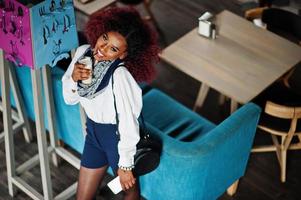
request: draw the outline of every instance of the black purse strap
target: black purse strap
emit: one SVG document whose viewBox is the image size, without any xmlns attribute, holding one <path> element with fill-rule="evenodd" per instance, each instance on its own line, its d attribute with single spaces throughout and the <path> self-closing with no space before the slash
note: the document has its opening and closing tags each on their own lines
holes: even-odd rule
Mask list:
<svg viewBox="0 0 301 200">
<path fill-rule="evenodd" d="M 113 98 L 114 102 L 113 100 L 114 103 L 115 117 L 116 120 L 117 130 L 116 132 L 118 136 L 120 136 L 118 128 L 119 126 L 119 121 L 117 109 L 115 97 L 114 90 L 114 86 L 113 88 L 114 82 L 114 72 L 112 75 L 112 88 Z"/>
<path fill-rule="evenodd" d="M 112 74 L 112 90 L 114 103 L 115 115 L 116 123 L 117 127 L 117 131 L 116 132 L 119 137 L 120 137 L 120 134 L 118 129 L 119 125 L 119 121 L 117 109 L 116 102 L 116 100 L 114 92 L 114 71 Z M 149 136 L 149 135 L 146 130 L 147 130 L 146 127 L 144 119 L 142 112 L 142 110 L 140 115 L 141 123 L 142 127 L 141 128 L 145 131 L 138 131 L 140 132 L 139 135 L 140 133 L 140 138 L 145 138 Z M 139 120 L 138 121 L 139 123 Z"/>
</svg>

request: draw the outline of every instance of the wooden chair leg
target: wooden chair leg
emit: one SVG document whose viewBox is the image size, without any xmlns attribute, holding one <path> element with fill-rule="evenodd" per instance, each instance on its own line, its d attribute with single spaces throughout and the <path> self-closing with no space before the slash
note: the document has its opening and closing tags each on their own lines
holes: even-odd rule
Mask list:
<svg viewBox="0 0 301 200">
<path fill-rule="evenodd" d="M 239 179 L 233 183 L 227 190 L 227 194 L 230 196 L 233 196 L 236 192 L 238 187 Z"/>
<path fill-rule="evenodd" d="M 286 180 L 286 166 L 287 150 L 285 149 L 284 148 L 281 152 L 281 182 L 283 182 L 283 184 Z"/>
<path fill-rule="evenodd" d="M 195 111 L 199 108 L 201 108 L 206 98 L 210 88 L 209 87 L 209 86 L 204 83 L 202 83 L 200 87 L 198 95 L 194 105 L 193 110 Z"/>
<path fill-rule="evenodd" d="M 282 148 L 278 141 L 277 136 L 273 135 L 271 135 L 274 145 L 276 148 L 276 152 L 277 158 L 279 162 L 280 167 L 282 162 L 281 155 L 281 150 Z M 283 143 L 283 139 L 282 137 L 282 141 Z"/>
</svg>

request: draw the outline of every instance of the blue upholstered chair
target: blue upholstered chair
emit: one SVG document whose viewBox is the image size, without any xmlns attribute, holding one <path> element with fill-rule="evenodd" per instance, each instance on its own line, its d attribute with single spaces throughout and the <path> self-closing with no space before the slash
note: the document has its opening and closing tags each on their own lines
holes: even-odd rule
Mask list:
<svg viewBox="0 0 301 200">
<path fill-rule="evenodd" d="M 243 106 L 224 121 L 217 126 L 200 116 L 185 107 L 165 94 L 156 89 L 152 89 L 143 96 L 144 101 L 143 112 L 146 123 L 152 133 L 162 139 L 163 143 L 163 150 L 160 165 L 156 170 L 140 178 L 142 193 L 148 200 L 168 199 L 179 200 L 210 200 L 217 199 L 234 182 L 244 175 L 260 113 L 260 108 L 254 104 L 250 103 Z"/>
<path fill-rule="evenodd" d="M 165 200 L 169 199 L 176 200 L 210 200 L 218 197 L 234 182 L 244 175 L 258 120 L 260 110 L 256 105 L 251 103 L 245 105 L 220 124 L 216 125 L 190 110 L 157 89 L 151 89 L 144 94 L 144 101 L 143 112 L 146 124 L 151 133 L 159 137 L 163 143 L 163 150 L 160 165 L 156 170 L 140 178 L 142 194 L 147 200 Z M 64 72 L 59 68 L 56 67 L 52 69 L 52 75 L 57 126 L 59 136 L 62 140 L 80 153 L 82 152 L 84 139 L 81 130 L 79 109 L 78 105 L 72 106 L 66 105 L 63 100 L 62 93 L 62 85 L 61 78 Z M 30 73 L 29 68 L 17 68 L 16 72 L 24 100 L 27 112 L 30 118 L 34 120 L 34 112 Z"/>
</svg>

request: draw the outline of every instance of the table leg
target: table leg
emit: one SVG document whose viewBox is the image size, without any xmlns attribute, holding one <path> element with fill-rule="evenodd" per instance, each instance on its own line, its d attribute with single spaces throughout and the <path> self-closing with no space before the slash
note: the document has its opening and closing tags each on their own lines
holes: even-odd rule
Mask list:
<svg viewBox="0 0 301 200">
<path fill-rule="evenodd" d="M 238 187 L 239 180 L 235 181 L 227 190 L 227 194 L 231 196 L 233 196 L 235 194 Z"/>
<path fill-rule="evenodd" d="M 238 102 L 233 99 L 231 99 L 231 105 L 230 112 L 231 114 L 237 110 L 238 106 Z"/>
<path fill-rule="evenodd" d="M 197 97 L 195 104 L 193 108 L 194 112 L 195 111 L 199 108 L 202 107 L 203 104 L 207 95 L 209 90 L 209 86 L 204 83 L 202 83 Z"/>
</svg>

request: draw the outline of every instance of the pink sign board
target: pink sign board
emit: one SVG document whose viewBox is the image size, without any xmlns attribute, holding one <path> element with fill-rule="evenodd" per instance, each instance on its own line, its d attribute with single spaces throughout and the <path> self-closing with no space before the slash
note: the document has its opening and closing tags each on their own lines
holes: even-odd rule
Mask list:
<svg viewBox="0 0 301 200">
<path fill-rule="evenodd" d="M 28 8 L 20 3 L 14 0 L 2 0 L 0 3 L 0 48 L 4 50 L 6 59 L 7 59 L 13 62 L 17 65 L 22 66 L 27 66 L 33 68 L 34 65 L 33 60 L 31 31 L 30 22 L 30 12 Z"/>
</svg>

